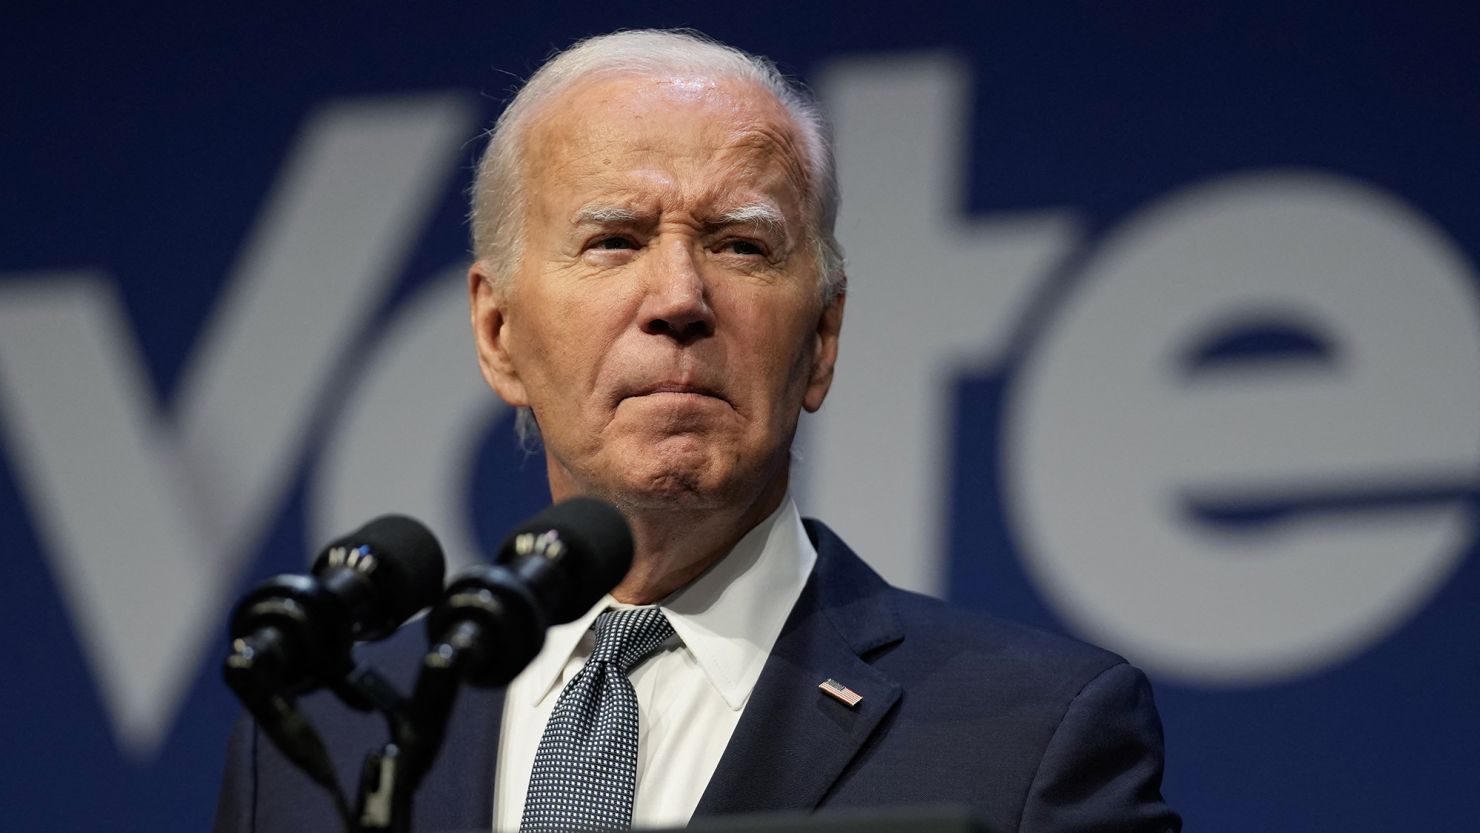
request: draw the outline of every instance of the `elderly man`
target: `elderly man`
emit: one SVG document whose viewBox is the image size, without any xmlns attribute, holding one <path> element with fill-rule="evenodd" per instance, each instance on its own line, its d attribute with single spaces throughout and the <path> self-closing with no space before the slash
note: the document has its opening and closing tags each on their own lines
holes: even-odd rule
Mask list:
<svg viewBox="0 0 1480 833">
<path fill-rule="evenodd" d="M 552 498 L 595 495 L 617 504 L 632 526 L 637 554 L 627 578 L 581 620 L 552 630 L 543 651 L 506 692 L 466 692 L 453 718 L 447 746 L 417 801 L 420 829 L 550 830 L 683 825 L 695 817 L 728 813 L 950 803 L 969 806 L 995 831 L 1166 831 L 1181 823 L 1160 799 L 1161 729 L 1144 676 L 1113 655 L 1028 629 L 953 612 L 940 602 L 890 588 L 821 523 L 801 520 L 788 492 L 790 447 L 801 411 L 821 408 L 832 380 L 846 298 L 840 252 L 832 232 L 838 199 L 829 138 L 816 107 L 764 61 L 685 32 L 625 32 L 584 41 L 543 66 L 499 119 L 479 170 L 473 212 L 476 261 L 468 274 L 473 326 L 482 375 L 543 444 Z M 287 830 L 334 824 L 327 802 L 249 731 L 237 737 L 217 829 Z M 358 753 L 377 736 L 349 717 L 322 709 L 331 744 Z"/>
</svg>

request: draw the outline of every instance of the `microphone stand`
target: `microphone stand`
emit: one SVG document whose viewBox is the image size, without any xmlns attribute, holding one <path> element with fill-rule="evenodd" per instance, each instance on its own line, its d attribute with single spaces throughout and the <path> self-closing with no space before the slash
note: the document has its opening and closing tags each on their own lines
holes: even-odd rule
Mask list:
<svg viewBox="0 0 1480 833">
<path fill-rule="evenodd" d="M 280 673 L 281 654 L 275 629 L 266 628 L 262 633 L 236 638 L 223 670 L 224 679 L 269 738 L 288 759 L 330 794 L 347 833 L 354 832 L 353 818 L 326 748 L 316 730 L 298 708 L 294 699 L 281 693 L 284 689 Z"/>
<path fill-rule="evenodd" d="M 404 697 L 389 680 L 369 665 L 353 666 L 347 657 L 332 664 L 351 670 L 332 672 L 325 677 L 338 680 L 329 687 L 346 705 L 359 711 L 379 711 L 387 721 L 390 740 L 363 760 L 355 809 L 349 807 L 322 739 L 288 692 L 284 669 L 289 667 L 280 632 L 271 624 L 235 640 L 224 670 L 226 680 L 272 741 L 290 761 L 331 794 L 346 833 L 410 833 L 414 795 L 434 763 L 444 741 L 450 714 L 463 681 L 482 686 L 505 685 L 540 651 L 547 622 L 531 590 L 505 568 L 496 566 L 473 572 L 461 583 L 454 582 L 447 601 L 427 619 L 435 641 L 424 656 L 411 698 Z"/>
<path fill-rule="evenodd" d="M 352 692 L 387 716 L 392 740 L 366 757 L 362 773 L 358 803 L 360 830 L 366 833 L 410 833 L 414 795 L 433 764 L 445 738 L 446 727 L 460 687 L 465 680 L 481 686 L 505 684 L 532 659 L 542 645 L 546 622 L 528 588 L 503 580 L 506 570 L 495 566 L 486 572 L 500 579 L 501 593 L 493 593 L 481 584 L 462 588 L 455 582 L 447 604 L 435 610 L 428 621 L 433 633 L 441 633 L 424 657 L 411 698 L 402 698 L 383 678 L 369 669 L 352 673 L 345 683 Z"/>
<path fill-rule="evenodd" d="M 411 699 L 402 698 L 374 669 L 357 670 L 345 683 L 387 717 L 391 738 L 382 748 L 367 755 L 362 770 L 358 802 L 359 830 L 363 833 L 410 833 L 414 796 L 438 755 L 469 657 L 479 653 L 476 625 L 458 629 L 425 655 Z"/>
</svg>

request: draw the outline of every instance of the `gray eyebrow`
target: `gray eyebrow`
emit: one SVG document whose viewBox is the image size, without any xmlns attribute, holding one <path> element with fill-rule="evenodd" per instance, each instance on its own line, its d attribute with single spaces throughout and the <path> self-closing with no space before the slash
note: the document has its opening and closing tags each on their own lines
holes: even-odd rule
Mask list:
<svg viewBox="0 0 1480 833">
<path fill-rule="evenodd" d="M 629 208 L 619 206 L 603 205 L 589 205 L 578 210 L 573 219 L 574 225 L 628 223 L 636 221 L 639 216 L 637 212 Z"/>
<path fill-rule="evenodd" d="M 720 214 L 710 222 L 711 226 L 754 224 L 763 226 L 772 232 L 789 238 L 788 227 L 785 216 L 774 206 L 766 202 L 755 202 L 733 208 Z M 638 222 L 643 216 L 637 211 L 625 206 L 593 204 L 581 208 L 575 214 L 572 221 L 573 225 L 607 225 Z"/>
<path fill-rule="evenodd" d="M 785 232 L 787 228 L 786 219 L 779 210 L 769 203 L 756 202 L 734 208 L 721 214 L 717 219 L 716 225 L 755 223 L 766 227 L 773 232 Z"/>
</svg>

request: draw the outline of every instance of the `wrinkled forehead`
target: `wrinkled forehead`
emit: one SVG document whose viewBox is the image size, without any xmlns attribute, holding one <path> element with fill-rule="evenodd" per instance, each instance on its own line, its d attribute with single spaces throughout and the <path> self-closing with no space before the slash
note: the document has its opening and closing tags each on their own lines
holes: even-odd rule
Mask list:
<svg viewBox="0 0 1480 833">
<path fill-rule="evenodd" d="M 661 193 L 664 187 L 682 192 L 671 196 L 697 201 L 770 197 L 785 214 L 801 212 L 807 183 L 796 125 L 782 104 L 765 88 L 747 80 L 676 74 L 664 76 L 615 76 L 577 81 L 559 92 L 532 117 L 524 139 L 524 177 L 532 207 L 555 210 L 557 205 L 593 196 L 590 190 L 630 191 L 633 200 Z"/>
</svg>

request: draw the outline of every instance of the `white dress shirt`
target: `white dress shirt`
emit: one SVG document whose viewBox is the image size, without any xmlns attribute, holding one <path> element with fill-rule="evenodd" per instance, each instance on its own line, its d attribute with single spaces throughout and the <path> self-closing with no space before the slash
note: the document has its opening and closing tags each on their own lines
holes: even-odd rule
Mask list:
<svg viewBox="0 0 1480 833">
<path fill-rule="evenodd" d="M 633 821 L 635 827 L 682 826 L 687 824 L 717 766 L 771 650 L 815 563 L 816 553 L 803 528 L 795 502 L 788 496 L 777 510 L 743 537 L 730 553 L 701 576 L 660 603 L 676 634 L 629 674 L 638 698 L 640 728 Z M 625 607 L 608 595 L 579 620 L 549 629 L 543 650 L 507 688 L 494 786 L 494 830 L 518 831 L 535 753 L 549 717 L 567 682 L 582 668 L 594 645 L 593 621 L 604 609 Z"/>
</svg>

